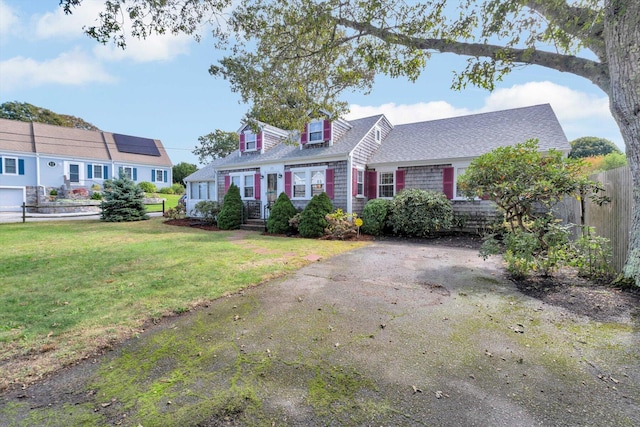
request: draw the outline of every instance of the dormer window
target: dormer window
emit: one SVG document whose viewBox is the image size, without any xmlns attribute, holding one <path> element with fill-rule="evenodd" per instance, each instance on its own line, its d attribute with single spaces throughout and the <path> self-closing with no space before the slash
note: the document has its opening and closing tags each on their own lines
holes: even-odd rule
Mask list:
<svg viewBox="0 0 640 427">
<path fill-rule="evenodd" d="M 319 142 L 323 142 L 323 121 L 315 121 L 310 123 L 308 127 L 309 131 L 309 143 Z"/>
<path fill-rule="evenodd" d="M 376 127 L 374 130 L 374 134 L 375 140 L 377 143 L 380 143 L 382 138 L 381 132 L 380 128 Z"/>
<path fill-rule="evenodd" d="M 245 150 L 248 151 L 255 151 L 256 149 L 257 135 L 254 133 L 247 132 L 246 134 L 245 132 Z"/>
</svg>

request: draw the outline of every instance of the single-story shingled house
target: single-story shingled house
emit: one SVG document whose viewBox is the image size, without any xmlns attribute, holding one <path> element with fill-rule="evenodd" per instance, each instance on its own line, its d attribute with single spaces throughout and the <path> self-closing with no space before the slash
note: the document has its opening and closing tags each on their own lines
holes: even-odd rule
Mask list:
<svg viewBox="0 0 640 427">
<path fill-rule="evenodd" d="M 243 126 L 238 130 L 240 141 L 238 149 L 224 158 L 218 159 L 184 179 L 188 186 L 187 212 L 191 212 L 200 200 L 222 201 L 231 182 L 236 183 L 251 218 L 266 218 L 270 206 L 281 192 L 285 192 L 297 208 L 304 208 L 313 195 L 325 191 L 335 206 L 349 213 L 361 213 L 367 201 L 374 198 L 391 198 L 404 188 L 416 188 L 443 192 L 452 202 L 457 215 L 482 218 L 495 209 L 489 201 L 469 201 L 457 192 L 455 182 L 473 159 L 498 147 L 509 146 L 534 138 L 538 139 L 541 152 L 556 149 L 568 154 L 570 146 L 550 104 L 526 107 L 394 126 L 383 114 L 354 120 L 327 117 L 310 121 L 301 135 L 264 124 L 256 134 L 249 126 Z"/>
<path fill-rule="evenodd" d="M 92 188 L 101 188 L 105 180 L 124 175 L 136 182 L 146 181 L 153 182 L 159 188 L 172 186 L 172 164 L 161 142 L 157 140 L 106 132 L 84 130 L 32 122 L 0 119 L 0 211 L 20 210 L 21 204 L 34 205 L 46 201 L 51 190 L 55 189 L 63 194 L 83 189 L 88 191 Z"/>
</svg>

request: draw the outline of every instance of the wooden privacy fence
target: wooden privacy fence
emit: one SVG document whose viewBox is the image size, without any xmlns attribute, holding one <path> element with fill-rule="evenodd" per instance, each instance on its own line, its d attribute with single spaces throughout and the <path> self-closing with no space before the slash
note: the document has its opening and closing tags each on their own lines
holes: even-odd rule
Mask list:
<svg viewBox="0 0 640 427">
<path fill-rule="evenodd" d="M 628 252 L 628 244 L 632 218 L 633 190 L 631 175 L 629 167 L 623 167 L 591 175 L 589 178 L 594 181 L 600 182 L 605 190 L 604 194 L 611 199 L 610 203 L 599 206 L 587 198 L 585 202 L 585 225 L 595 228 L 596 234 L 610 240 L 613 254 L 612 261 L 612 266 L 618 274 L 622 271 Z M 566 223 L 580 224 L 580 201 L 568 198 L 554 207 L 555 214 Z"/>
</svg>

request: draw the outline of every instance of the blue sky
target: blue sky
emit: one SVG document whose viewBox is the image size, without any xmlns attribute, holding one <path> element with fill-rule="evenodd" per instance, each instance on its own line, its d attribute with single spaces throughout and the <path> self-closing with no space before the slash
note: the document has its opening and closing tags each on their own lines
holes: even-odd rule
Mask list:
<svg viewBox="0 0 640 427">
<path fill-rule="evenodd" d="M 103 0 L 85 0 L 72 16 L 65 16 L 55 0 L 0 0 L 0 103 L 8 101 L 27 102 L 63 114 L 78 116 L 106 131 L 162 140 L 174 164 L 184 161 L 197 164 L 197 158 L 191 152 L 197 144 L 197 138 L 217 129 L 236 131 L 247 108 L 230 89 L 226 81 L 209 76 L 208 69 L 222 55 L 214 49 L 211 37 L 205 34 L 199 44 L 187 36 L 157 36 L 144 41 L 128 40 L 128 50 L 122 51 L 110 45 L 102 46 L 81 33 L 83 25 L 90 25 L 104 5 Z M 622 138 L 608 107 L 608 97 L 589 81 L 573 75 L 534 66 L 525 67 L 512 73 L 491 92 L 471 87 L 459 92 L 451 90 L 452 70 L 462 70 L 466 60 L 451 54 L 435 54 L 418 81 L 413 84 L 404 79 L 391 79 L 381 76 L 370 94 L 350 93 L 344 96 L 351 106 L 350 119 L 383 113 L 395 124 L 435 119 L 550 102 L 569 140 L 582 136 L 596 136 L 610 139 L 624 150 Z"/>
</svg>

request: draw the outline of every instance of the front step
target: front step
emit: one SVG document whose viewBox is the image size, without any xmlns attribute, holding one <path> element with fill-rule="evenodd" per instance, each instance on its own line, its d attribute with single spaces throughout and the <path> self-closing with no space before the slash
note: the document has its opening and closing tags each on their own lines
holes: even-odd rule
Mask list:
<svg viewBox="0 0 640 427">
<path fill-rule="evenodd" d="M 261 232 L 267 231 L 264 229 L 266 229 L 265 220 L 261 219 L 248 219 L 246 223 L 241 225 L 239 229 Z"/>
</svg>

